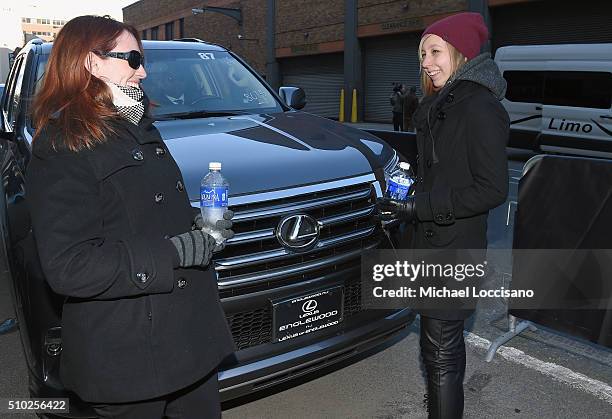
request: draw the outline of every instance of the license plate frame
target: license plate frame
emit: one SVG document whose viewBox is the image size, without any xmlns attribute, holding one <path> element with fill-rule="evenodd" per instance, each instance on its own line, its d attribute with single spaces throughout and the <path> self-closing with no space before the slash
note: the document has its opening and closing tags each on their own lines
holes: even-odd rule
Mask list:
<svg viewBox="0 0 612 419">
<path fill-rule="evenodd" d="M 344 320 L 344 285 L 336 286 L 300 294 L 290 297 L 272 301 L 273 342 L 280 342 L 292 339 L 332 327 L 336 326 Z"/>
</svg>

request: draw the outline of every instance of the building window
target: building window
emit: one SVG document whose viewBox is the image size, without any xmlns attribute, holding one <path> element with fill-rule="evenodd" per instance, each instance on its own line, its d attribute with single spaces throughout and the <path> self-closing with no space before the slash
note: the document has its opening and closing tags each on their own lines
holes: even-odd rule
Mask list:
<svg viewBox="0 0 612 419">
<path fill-rule="evenodd" d="M 183 38 L 184 36 L 184 18 L 180 18 L 179 21 L 179 38 Z"/>
<path fill-rule="evenodd" d="M 174 38 L 174 22 L 170 22 L 165 24 L 165 40 L 170 40 Z"/>
<path fill-rule="evenodd" d="M 158 26 L 151 28 L 151 39 L 154 40 L 158 40 Z"/>
<path fill-rule="evenodd" d="M 22 22 L 25 23 L 31 23 L 31 18 L 22 18 Z"/>
<path fill-rule="evenodd" d="M 40 24 L 48 24 L 46 25 L 50 24 L 50 19 L 37 19 L 37 23 Z"/>
<path fill-rule="evenodd" d="M 147 39 L 147 31 L 145 28 L 142 32 L 141 38 L 144 40 Z"/>
</svg>

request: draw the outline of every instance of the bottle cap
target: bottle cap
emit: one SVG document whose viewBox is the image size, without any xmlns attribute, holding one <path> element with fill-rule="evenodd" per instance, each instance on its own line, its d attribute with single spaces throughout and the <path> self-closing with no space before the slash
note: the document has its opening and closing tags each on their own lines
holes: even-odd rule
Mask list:
<svg viewBox="0 0 612 419">
<path fill-rule="evenodd" d="M 401 162 L 400 165 L 399 165 L 402 170 L 407 170 L 407 171 L 411 169 L 410 163 L 406 162 Z"/>
<path fill-rule="evenodd" d="M 222 166 L 223 165 L 219 162 L 210 162 L 209 165 L 209 170 L 221 170 Z"/>
</svg>

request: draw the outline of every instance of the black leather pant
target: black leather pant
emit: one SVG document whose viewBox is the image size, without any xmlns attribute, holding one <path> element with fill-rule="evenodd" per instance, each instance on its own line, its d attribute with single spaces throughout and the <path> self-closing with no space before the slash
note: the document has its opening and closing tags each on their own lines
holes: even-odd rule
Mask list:
<svg viewBox="0 0 612 419">
<path fill-rule="evenodd" d="M 463 320 L 442 320 L 421 316 L 420 325 L 420 340 L 421 352 L 427 374 L 428 410 L 430 419 L 454 419 L 462 417 L 464 404 L 463 382 L 466 364 L 465 345 L 463 337 L 463 330 L 464 324 Z"/>
</svg>

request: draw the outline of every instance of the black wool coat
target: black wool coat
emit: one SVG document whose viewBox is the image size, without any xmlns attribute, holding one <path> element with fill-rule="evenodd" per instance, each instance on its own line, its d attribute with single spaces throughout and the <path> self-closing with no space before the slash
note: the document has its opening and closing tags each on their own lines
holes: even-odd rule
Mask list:
<svg viewBox="0 0 612 419">
<path fill-rule="evenodd" d="M 112 122 L 116 133 L 108 135 L 108 140 L 90 150 L 75 152 L 50 146 L 50 140 L 59 130 L 46 128 L 33 143 L 33 157 L 28 167 L 26 181 L 34 234 L 43 271 L 52 290 L 66 297 L 63 307 L 62 324 L 63 348 L 60 365 L 60 374 L 63 384 L 86 401 L 112 403 L 137 401 L 161 396 L 190 385 L 206 375 L 235 349 L 219 299 L 214 268 L 175 268 L 176 250 L 167 238 L 191 230 L 194 216 L 179 169 L 150 119 L 143 119 L 138 127 L 122 119 Z"/>
<path fill-rule="evenodd" d="M 414 121 L 417 132 L 418 165 L 415 204 L 418 220 L 410 231 L 409 246 L 415 249 L 487 249 L 487 219 L 489 211 L 505 202 L 508 191 L 508 169 L 506 149 L 509 135 L 509 117 L 499 100 L 499 91 L 494 92 L 484 83 L 459 78 L 436 94 L 424 98 L 415 114 Z M 417 310 L 431 317 L 442 319 L 465 319 L 471 314 L 471 310 L 433 310 Z M 488 59 L 485 70 L 500 78 L 493 62 Z M 481 70 L 472 68 L 477 75 Z M 502 80 L 494 79 L 499 83 L 505 84 Z"/>
</svg>

